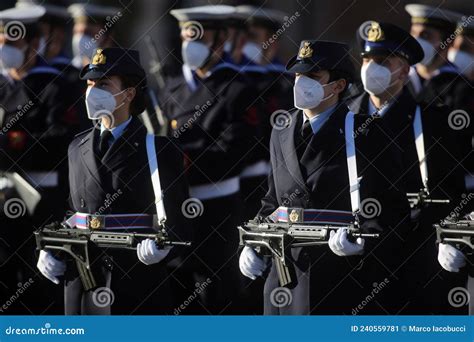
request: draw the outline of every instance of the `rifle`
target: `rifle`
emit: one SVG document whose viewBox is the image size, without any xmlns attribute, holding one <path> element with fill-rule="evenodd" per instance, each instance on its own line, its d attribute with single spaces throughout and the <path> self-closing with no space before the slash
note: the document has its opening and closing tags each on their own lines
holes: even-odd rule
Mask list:
<svg viewBox="0 0 474 342">
<path fill-rule="evenodd" d="M 429 191 L 425 188 L 421 190 L 417 193 L 407 193 L 407 196 L 410 206 L 411 209 L 417 209 L 425 207 L 430 204 L 448 204 L 451 202 L 447 199 L 432 199 L 430 196 Z"/>
<path fill-rule="evenodd" d="M 303 223 L 263 223 L 255 221 L 249 221 L 238 227 L 240 239 L 240 246 L 244 245 L 255 248 L 258 253 L 265 256 L 272 256 L 276 266 L 278 274 L 280 286 L 284 286 L 291 287 L 296 285 L 297 281 L 295 276 L 295 272 L 290 252 L 291 248 L 324 245 L 328 243 L 331 231 L 335 231 L 342 228 L 347 228 L 348 232 L 349 238 L 354 240 L 358 238 L 378 238 L 380 234 L 374 234 L 362 233 L 357 224 L 351 224 L 344 226 L 339 226 Z"/>
<path fill-rule="evenodd" d="M 437 239 L 437 243 L 448 243 L 454 245 L 456 248 L 465 250 L 469 248 L 468 254 L 472 254 L 472 250 L 474 250 L 474 221 L 465 219 L 461 220 L 455 219 L 445 219 L 439 223 L 432 226 L 436 229 Z"/>
<path fill-rule="evenodd" d="M 34 232 L 37 249 L 42 251 L 42 249 L 65 252 L 75 260 L 80 277 L 85 291 L 95 288 L 97 285 L 91 269 L 90 249 L 94 247 L 101 248 L 107 248 L 131 250 L 136 250 L 138 243 L 146 239 L 153 239 L 159 249 L 165 246 L 190 246 L 190 242 L 171 241 L 164 230 L 153 234 L 129 233 L 125 233 L 105 231 L 97 231 L 86 229 L 71 228 L 64 223 L 55 222 L 40 228 Z"/>
<path fill-rule="evenodd" d="M 29 215 L 33 215 L 36 208 L 41 199 L 41 195 L 29 182 L 16 172 L 6 172 L 0 171 L 0 182 L 6 183 L 2 187 L 0 191 L 0 207 L 4 207 L 6 201 L 11 198 L 18 197 L 20 198 L 29 214 Z"/>
</svg>

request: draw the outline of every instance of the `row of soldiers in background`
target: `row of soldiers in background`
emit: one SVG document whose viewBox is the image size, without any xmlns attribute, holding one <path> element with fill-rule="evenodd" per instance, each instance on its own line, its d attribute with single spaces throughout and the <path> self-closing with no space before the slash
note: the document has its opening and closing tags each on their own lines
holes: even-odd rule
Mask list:
<svg viewBox="0 0 474 342">
<path fill-rule="evenodd" d="M 462 64 L 466 51 L 450 50 L 450 56 L 460 68 L 448 61 L 448 48 L 440 48 L 430 52 L 429 46 L 438 46 L 460 26 L 456 46 L 468 50 L 471 23 L 461 22 L 461 15 L 421 5 L 408 5 L 407 10 L 413 17 L 412 34 L 417 40 L 388 24 L 380 30 L 381 36 L 367 52 L 367 39 L 358 34 L 361 47 L 372 62 L 364 62 L 362 74 L 363 94 L 350 98 L 349 107 L 356 114 L 382 115 L 382 108 L 387 114 L 384 125 L 372 129 L 373 136 L 365 142 L 362 151 L 370 169 L 376 164 L 375 171 L 366 171 L 368 182 L 378 190 L 369 197 L 380 199 L 381 206 L 393 211 L 382 223 L 394 230 L 387 236 L 390 241 L 379 245 L 364 271 L 357 274 L 339 272 L 331 282 L 329 275 L 346 261 L 320 261 L 328 252 L 304 249 L 293 255 L 301 271 L 300 278 L 306 278 L 299 289 L 292 289 L 294 305 L 278 310 L 270 296 L 277 286 L 275 267 L 269 268 L 247 251 L 241 257 L 241 263 L 247 268 L 252 261 L 263 267 L 250 277 L 256 281 L 249 285 L 240 281 L 233 268 L 237 235 L 232 229 L 236 220 L 252 217 L 254 206 L 243 216 L 237 212 L 239 200 L 251 205 L 252 193 L 261 196 L 266 171 L 259 167 L 271 151 L 273 172 L 268 181 L 271 188 L 265 197 L 271 205 L 264 200 L 260 215 L 265 217 L 279 206 L 342 210 L 333 201 L 341 189 L 336 184 L 336 172 L 329 166 L 331 157 L 312 155 L 304 160 L 305 151 L 294 160 L 292 147 L 293 135 L 271 120 L 282 113 L 271 109 L 272 99 L 261 96 L 269 86 L 281 80 L 281 89 L 288 91 L 288 73 L 271 76 L 269 85 L 257 67 L 272 63 L 264 53 L 257 54 L 261 59 L 254 68 L 257 58 L 239 59 L 238 49 L 229 57 L 226 53 L 226 42 L 231 42 L 231 47 L 239 48 L 235 35 L 243 12 L 250 27 L 241 31 L 251 43 L 241 44 L 243 53 L 254 50 L 255 25 L 269 28 L 258 43 L 264 47 L 272 32 L 272 25 L 283 25 L 276 12 L 259 9 L 249 10 L 217 6 L 171 11 L 181 25 L 183 64 L 183 76 L 169 82 L 162 104 L 170 123 L 170 134 L 178 139 L 187 157 L 191 196 L 204 202 L 204 211 L 197 224 L 198 234 L 197 247 L 191 253 L 189 268 L 183 267 L 175 289 L 183 284 L 188 294 L 192 284 L 206 275 L 217 277 L 223 282 L 214 285 L 224 291 L 208 292 L 223 298 L 206 298 L 199 302 L 212 312 L 238 311 L 243 303 L 260 304 L 263 282 L 265 278 L 265 312 L 270 313 L 350 313 L 354 299 L 362 301 L 350 291 L 356 287 L 360 296 L 370 290 L 373 283 L 385 278 L 392 280 L 391 290 L 365 309 L 364 313 L 449 313 L 448 290 L 465 281 L 441 269 L 436 260 L 438 252 L 431 225 L 449 214 L 460 201 L 462 193 L 469 191 L 472 166 L 472 130 L 465 124 L 457 130 L 448 125 L 449 113 L 461 109 L 461 120 L 469 121 L 472 114 L 472 62 Z M 433 207 L 421 202 L 413 208 L 410 221 L 404 215 L 403 203 L 391 187 L 387 188 L 387 180 L 398 192 L 419 194 L 449 200 L 451 205 Z M 314 55 L 328 53 L 325 58 L 336 63 L 341 60 L 331 55 L 331 48 L 314 44 Z M 333 142 L 331 135 L 308 144 L 323 154 L 323 141 Z M 270 131 L 264 128 L 269 123 L 273 124 L 276 145 L 268 145 Z M 419 160 L 419 135 L 424 136 L 425 157 Z M 203 25 L 202 37 L 194 37 L 195 21 Z M 408 78 L 409 74 L 422 86 L 416 90 Z M 325 265 L 313 275 L 312 266 L 316 262 Z M 318 286 L 308 280 L 319 277 L 325 278 Z M 257 170 L 249 181 L 245 176 L 249 169 Z M 253 150 L 262 145 L 262 160 Z M 195 279 L 190 280 L 188 270 L 196 273 Z M 246 89 L 239 90 L 239 82 L 246 83 Z M 348 77 L 346 82 L 355 82 L 357 77 Z M 382 152 L 372 149 L 386 145 Z M 377 182 L 379 172 L 385 178 Z M 419 120 L 424 124 L 421 132 L 419 126 Z M 285 164 L 291 170 L 286 175 Z M 340 284 L 349 275 L 350 280 Z M 320 175 L 327 172 L 328 179 Z M 225 112 L 221 106 L 229 106 Z M 336 76 L 331 75 L 330 84 Z"/>
<path fill-rule="evenodd" d="M 293 107 L 293 78 L 277 60 L 278 40 L 270 44 L 265 44 L 285 22 L 284 14 L 273 10 L 247 7 L 205 6 L 205 7 L 171 11 L 181 25 L 183 68 L 182 76 L 166 80 L 166 90 L 159 94 L 161 109 L 167 118 L 168 134 L 178 140 L 186 157 L 187 172 L 190 184 L 190 197 L 201 200 L 200 215 L 194 221 L 197 228 L 195 246 L 189 253 L 170 265 L 175 281 L 172 286 L 178 307 L 194 291 L 197 283 L 203 283 L 209 278 L 213 281 L 187 309 L 186 313 L 260 313 L 263 278 L 250 283 L 238 273 L 237 232 L 235 228 L 239 222 L 254 217 L 266 190 L 269 167 L 269 145 L 272 119 L 278 118 L 279 111 Z M 426 59 L 413 62 L 412 81 L 387 108 L 387 127 L 383 126 L 383 132 L 390 128 L 393 140 L 385 142 L 388 147 L 395 143 L 404 153 L 398 169 L 391 158 L 397 154 L 391 146 L 385 154 L 381 168 L 399 188 L 415 193 L 425 186 L 434 198 L 449 198 L 454 206 L 464 186 L 451 170 L 458 170 L 456 161 L 461 162 L 467 175 L 472 168 L 472 147 L 468 130 L 460 130 L 463 152 L 455 152 L 456 148 L 444 150 L 436 139 L 454 132 L 448 127 L 442 127 L 450 110 L 464 109 L 472 116 L 472 94 L 473 64 L 472 23 L 460 22 L 461 30 L 450 48 L 436 48 L 455 31 L 460 15 L 424 6 L 411 5 L 407 9 L 413 17 L 412 35 L 432 43 L 420 43 Z M 40 68 L 41 79 L 33 82 L 38 89 L 53 89 L 58 93 L 44 97 L 41 107 L 32 107 L 35 111 L 44 108 L 39 115 L 25 113 L 24 129 L 28 132 L 39 130 L 37 139 L 44 139 L 43 133 L 57 122 L 73 117 L 60 132 L 66 141 L 54 140 L 59 161 L 40 167 L 39 161 L 50 162 L 53 158 L 40 158 L 40 154 L 22 153 L 28 150 L 17 130 L 10 130 L 8 145 L 21 148 L 16 157 L 7 157 L 3 170 L 22 170 L 54 171 L 67 154 L 57 146 L 65 146 L 86 116 L 80 108 L 84 104 L 74 95 L 70 102 L 53 100 L 70 98 L 73 92 L 65 89 L 85 88 L 72 73 L 67 76 L 64 68 L 56 67 L 64 73 L 52 82 Z M 408 278 L 401 283 L 414 285 L 416 302 L 411 301 L 405 309 L 412 313 L 418 307 L 422 313 L 438 312 L 449 305 L 438 306 L 434 298 L 447 299 L 447 295 L 434 295 L 424 289 L 428 282 L 436 292 L 442 286 L 453 287 L 450 274 L 441 272 L 436 262 L 436 250 L 429 224 L 447 215 L 451 209 L 446 206 L 444 213 L 440 208 L 423 210 L 419 217 L 418 229 L 408 232 L 405 255 L 419 254 L 410 264 L 413 268 L 399 273 Z M 118 10 L 88 5 L 76 7 L 83 13 L 76 16 L 73 44 L 76 59 L 86 63 L 94 48 L 90 43 L 107 15 L 114 15 Z M 431 154 L 427 157 L 428 183 L 421 181 L 419 168 L 413 165 L 417 151 L 412 134 L 416 104 L 408 90 L 415 92 L 422 106 L 422 122 L 428 122 L 424 135 L 432 139 L 424 147 Z M 293 181 L 283 178 L 281 186 L 289 191 L 278 190 L 280 198 L 275 199 L 280 205 L 331 209 L 330 203 L 312 202 L 305 185 L 299 192 L 292 189 Z M 52 42 L 60 33 L 48 35 L 37 30 L 33 39 L 28 36 L 13 43 L 30 53 L 30 67 L 3 67 L 10 70 L 26 70 L 40 63 L 52 63 L 53 52 L 47 59 L 40 57 L 40 37 Z M 387 78 L 386 71 L 379 68 L 377 79 L 371 81 L 375 89 L 367 88 L 367 80 L 362 79 L 367 92 L 352 100 L 355 113 L 373 113 L 386 101 L 382 98 L 379 104 L 368 101 L 369 92 L 375 99 Z M 24 82 L 15 82 L 7 77 L 1 91 L 2 104 L 13 103 L 9 109 L 5 104 L 6 113 L 16 114 L 18 103 L 28 103 L 29 97 L 38 100 L 39 91 L 33 91 L 25 100 L 14 98 L 28 90 Z M 318 189 L 318 195 L 329 200 L 337 187 L 330 188 L 334 176 L 330 173 L 329 178 L 318 178 L 313 186 Z M 33 217 L 38 225 L 52 217 L 40 218 L 42 213 L 50 214 L 55 207 L 59 218 L 65 211 L 56 204 L 65 202 L 56 197 L 54 201 L 48 201 L 49 208 L 37 211 Z M 61 32 L 66 26 L 53 29 L 52 22 L 61 22 L 56 11 L 51 11 L 47 16 L 31 15 L 52 25 L 48 32 Z M 104 48 L 113 41 L 107 32 L 97 44 Z M 332 305 L 329 300 L 326 305 L 311 307 L 312 313 L 321 313 Z M 31 223 L 9 220 L 8 226 L 31 227 Z M 296 308 L 289 311 L 297 313 L 308 304 L 295 301 Z M 34 168 L 16 164 L 27 159 L 34 161 Z M 340 297 L 335 308 L 352 307 L 344 304 L 346 297 Z M 398 122 L 399 111 L 407 114 L 404 123 Z M 70 104 L 49 117 L 54 106 L 64 106 Z M 56 191 L 67 191 L 67 187 L 58 181 Z M 25 231 L 17 242 L 23 243 L 31 231 Z M 324 160 L 310 160 L 323 165 L 321 170 L 328 172 Z M 202 32 L 196 32 L 192 22 L 202 24 Z M 292 168 L 300 169 L 302 162 L 294 159 Z M 383 208 L 390 208 L 395 204 L 383 199 Z M 41 124 L 25 125 L 36 116 Z M 35 184 L 41 193 L 45 193 L 45 185 Z M 71 82 L 68 86 L 54 85 L 65 80 Z M 75 107 L 76 115 L 66 115 L 69 109 Z M 365 68 L 377 69 L 377 60 Z M 398 259 L 393 258 L 386 263 L 396 266 Z M 16 286 L 16 278 L 8 285 L 10 290 Z M 330 271 L 335 267 L 329 259 L 327 266 Z M 388 66 L 393 75 L 400 71 Z M 397 174 L 406 176 L 406 180 L 398 179 Z M 472 183 L 466 174 L 466 186 Z M 324 294 L 332 284 L 328 280 Z M 18 229 L 10 231 L 18 237 Z M 64 48 L 65 41 L 56 43 Z M 356 82 L 355 76 L 346 80 Z M 33 141 L 30 146 L 41 147 Z M 447 57 L 461 68 L 456 68 Z M 393 86 L 389 76 L 388 86 Z M 393 164 L 393 171 L 386 167 Z M 422 266 L 413 267 L 418 261 Z M 15 85 L 22 90 L 13 90 Z M 365 49 L 365 41 L 360 45 Z"/>
<path fill-rule="evenodd" d="M 1 238 L 1 263 L 4 270 L 0 291 L 8 299 L 20 283 L 24 283 L 31 277 L 38 280 L 39 293 L 51 287 L 39 281 L 32 266 L 37 262 L 31 233 L 36 228 L 50 221 L 62 219 L 69 206 L 67 199 L 69 195 L 67 177 L 67 148 L 75 134 L 92 125 L 87 118 L 84 102 L 86 83 L 79 79 L 79 71 L 97 45 L 105 47 L 113 44 L 110 30 L 99 35 L 109 17 L 117 14 L 120 9 L 91 5 L 75 4 L 68 7 L 64 1 L 47 1 L 41 7 L 33 1 L 19 0 L 15 7 L 0 12 L 0 123 L 3 131 L 0 137 L 0 169 L 1 177 L 0 204 L 3 209 L 0 217 L 2 229 Z M 31 293 L 23 301 L 31 305 L 16 303 L 11 309 L 12 314 L 18 308 L 19 312 L 27 312 L 40 313 L 48 309 L 52 313 L 62 313 L 61 304 L 54 305 L 55 300 L 62 302 L 61 297 L 47 298 Z"/>
</svg>

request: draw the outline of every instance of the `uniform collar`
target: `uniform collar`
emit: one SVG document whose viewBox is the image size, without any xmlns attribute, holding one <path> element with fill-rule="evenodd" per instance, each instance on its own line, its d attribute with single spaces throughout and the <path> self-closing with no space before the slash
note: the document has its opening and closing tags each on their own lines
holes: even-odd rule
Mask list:
<svg viewBox="0 0 474 342">
<path fill-rule="evenodd" d="M 372 102 L 370 96 L 368 96 L 368 114 L 371 115 L 378 113 L 379 116 L 384 116 L 385 114 L 396 100 L 397 100 L 398 96 L 382 106 L 382 107 L 377 109 L 375 106 Z"/>
<path fill-rule="evenodd" d="M 308 120 L 309 120 L 312 128 L 313 134 L 316 134 L 330 116 L 335 110 L 338 104 L 337 102 L 336 104 L 327 109 L 321 113 L 309 119 L 306 114 L 302 110 L 303 116 L 303 124 Z"/>
<path fill-rule="evenodd" d="M 114 127 L 110 130 L 113 136 L 115 142 L 122 134 L 125 129 L 128 125 L 132 119 L 132 116 L 130 116 L 129 119 L 115 127 Z M 101 134 L 106 130 L 105 126 L 101 123 L 100 130 L 100 134 Z"/>
</svg>

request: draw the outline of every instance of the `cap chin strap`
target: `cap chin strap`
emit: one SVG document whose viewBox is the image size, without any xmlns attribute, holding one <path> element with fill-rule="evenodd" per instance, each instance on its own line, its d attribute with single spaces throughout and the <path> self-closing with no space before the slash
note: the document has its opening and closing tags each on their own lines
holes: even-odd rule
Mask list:
<svg viewBox="0 0 474 342">
<path fill-rule="evenodd" d="M 151 177 L 155 198 L 156 211 L 158 219 L 158 224 L 163 227 L 164 227 L 167 218 L 164 205 L 164 198 L 160 181 L 158 165 L 155 143 L 155 136 L 152 134 L 147 134 L 146 139 L 146 144 L 147 154 Z"/>
</svg>

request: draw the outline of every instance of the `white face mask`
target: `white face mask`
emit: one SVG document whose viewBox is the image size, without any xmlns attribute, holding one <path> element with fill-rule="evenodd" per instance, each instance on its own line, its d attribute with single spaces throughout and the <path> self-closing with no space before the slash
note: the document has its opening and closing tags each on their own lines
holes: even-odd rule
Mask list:
<svg viewBox="0 0 474 342">
<path fill-rule="evenodd" d="M 424 39 L 420 38 L 416 38 L 416 39 L 421 46 L 424 53 L 424 59 L 418 63 L 426 66 L 430 65 L 433 61 L 433 60 L 437 53 L 436 50 L 431 43 Z"/>
<path fill-rule="evenodd" d="M 295 81 L 294 90 L 294 104 L 296 108 L 303 109 L 312 109 L 318 106 L 321 102 L 330 98 L 335 95 L 332 94 L 324 98 L 324 87 L 335 82 L 333 82 L 323 85 L 322 85 L 317 81 L 303 75 L 301 75 L 296 77 Z"/>
<path fill-rule="evenodd" d="M 93 38 L 87 35 L 83 34 L 74 34 L 72 40 L 72 47 L 73 55 L 80 58 L 85 57 L 90 58 L 97 47 L 97 43 L 93 39 Z"/>
<path fill-rule="evenodd" d="M 464 75 L 469 76 L 473 73 L 474 73 L 474 55 L 464 51 L 451 49 L 448 52 L 448 60 L 454 64 Z"/>
<path fill-rule="evenodd" d="M 370 62 L 362 66 L 361 71 L 361 78 L 365 91 L 372 95 L 379 95 L 385 91 L 393 84 L 392 79 L 392 75 L 399 71 L 401 68 L 398 69 L 392 72 L 387 68 L 371 60 Z"/>
<path fill-rule="evenodd" d="M 195 70 L 203 66 L 206 61 L 211 53 L 210 48 L 206 44 L 199 42 L 195 41 L 191 41 L 185 40 L 182 44 L 182 52 L 183 62 L 187 65 L 193 70 Z"/>
<path fill-rule="evenodd" d="M 95 87 L 88 87 L 86 93 L 86 108 L 88 115 L 88 119 L 99 119 L 104 116 L 111 116 L 114 111 L 124 105 L 124 101 L 118 108 L 115 98 L 116 95 L 123 93 L 127 88 L 115 94 L 109 92 Z"/>
<path fill-rule="evenodd" d="M 10 45 L 4 44 L 0 44 L 0 69 L 16 69 L 20 68 L 23 64 L 25 57 L 25 52 L 18 48 Z"/>
<path fill-rule="evenodd" d="M 252 42 L 248 42 L 246 43 L 245 43 L 242 49 L 242 53 L 245 54 L 243 55 L 253 62 L 257 64 L 261 64 L 262 62 L 263 57 L 262 52 L 262 46 L 256 43 Z"/>
</svg>

